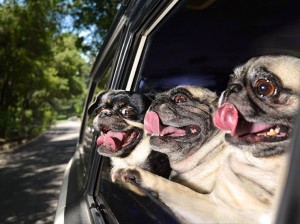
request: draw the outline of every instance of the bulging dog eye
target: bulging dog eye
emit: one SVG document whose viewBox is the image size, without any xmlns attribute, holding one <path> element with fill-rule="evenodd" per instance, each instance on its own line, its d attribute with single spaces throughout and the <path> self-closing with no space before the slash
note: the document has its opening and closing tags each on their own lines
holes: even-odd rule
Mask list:
<svg viewBox="0 0 300 224">
<path fill-rule="evenodd" d="M 127 117 L 132 117 L 136 114 L 135 113 L 134 109 L 130 107 L 126 107 L 126 108 L 121 109 L 122 116 L 123 115 Z"/>
<path fill-rule="evenodd" d="M 174 102 L 177 103 L 182 103 L 187 102 L 187 97 L 186 97 L 182 95 L 176 95 L 174 98 Z"/>
<path fill-rule="evenodd" d="M 256 82 L 255 87 L 256 91 L 258 95 L 263 97 L 266 96 L 274 96 L 277 92 L 277 86 L 272 82 L 266 79 L 260 79 Z"/>
</svg>

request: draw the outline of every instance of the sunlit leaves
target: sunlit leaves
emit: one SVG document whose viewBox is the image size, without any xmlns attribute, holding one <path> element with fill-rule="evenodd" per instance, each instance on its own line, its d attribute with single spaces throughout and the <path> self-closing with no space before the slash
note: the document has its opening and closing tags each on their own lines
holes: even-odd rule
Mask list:
<svg viewBox="0 0 300 224">
<path fill-rule="evenodd" d="M 70 12 L 74 20 L 74 27 L 80 32 L 84 33 L 85 38 L 79 39 L 79 44 L 83 45 L 84 49 L 92 55 L 95 56 L 99 49 L 102 43 L 103 39 L 106 35 L 110 27 L 120 5 L 121 0 L 73 0 L 70 6 Z"/>
<path fill-rule="evenodd" d="M 2 1 L 0 7 L 0 109 L 0 138 L 18 138 L 29 137 L 34 133 L 39 133 L 44 128 L 50 125 L 55 118 L 57 113 L 62 112 L 62 104 L 67 103 L 73 107 L 67 112 L 80 114 L 82 109 L 83 101 L 78 103 L 74 101 L 82 99 L 86 86 L 86 79 L 89 67 L 88 63 L 83 59 L 81 50 L 76 47 L 76 36 L 71 33 L 61 33 L 61 20 L 66 3 L 58 0 L 46 1 L 38 1 L 30 0 L 16 1 Z M 76 103 L 81 106 L 75 108 Z"/>
</svg>

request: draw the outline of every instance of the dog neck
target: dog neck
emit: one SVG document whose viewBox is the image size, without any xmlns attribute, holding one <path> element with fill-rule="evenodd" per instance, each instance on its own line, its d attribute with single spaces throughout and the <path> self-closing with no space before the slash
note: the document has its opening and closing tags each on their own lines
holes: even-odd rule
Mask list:
<svg viewBox="0 0 300 224">
<path fill-rule="evenodd" d="M 226 149 L 227 145 L 224 141 L 224 133 L 219 130 L 210 140 L 200 147 L 195 153 L 184 159 L 179 161 L 171 161 L 172 173 L 170 177 L 170 180 L 180 183 L 200 193 L 210 193 L 213 189 L 215 185 L 217 176 L 220 168 L 226 156 L 226 154 L 231 151 Z"/>
<path fill-rule="evenodd" d="M 286 179 L 288 158 L 287 153 L 270 157 L 260 158 L 255 157 L 250 153 L 236 148 L 227 158 L 220 171 L 213 194 L 218 203 L 229 207 L 233 207 L 249 211 L 251 217 L 254 213 L 267 215 L 266 217 L 273 211 L 279 201 L 284 185 Z"/>
<path fill-rule="evenodd" d="M 226 162 L 228 164 L 227 168 L 231 170 L 235 175 L 241 179 L 248 180 L 260 186 L 271 194 L 273 195 L 278 187 L 280 181 L 279 180 L 283 174 L 286 170 L 288 162 L 288 153 L 286 153 L 269 157 L 255 157 L 249 152 L 245 152 L 239 149 L 238 149 L 230 156 L 229 156 Z"/>
</svg>

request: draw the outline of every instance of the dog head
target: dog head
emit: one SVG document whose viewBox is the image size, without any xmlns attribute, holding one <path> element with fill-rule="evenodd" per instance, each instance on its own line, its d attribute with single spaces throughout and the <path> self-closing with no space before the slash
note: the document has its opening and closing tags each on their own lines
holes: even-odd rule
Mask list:
<svg viewBox="0 0 300 224">
<path fill-rule="evenodd" d="M 93 121 L 94 128 L 101 134 L 97 139 L 98 152 L 102 155 L 112 157 L 125 157 L 131 153 L 132 151 L 138 144 L 143 137 L 143 122 L 144 116 L 152 100 L 148 96 L 141 94 L 129 92 L 122 90 L 109 90 L 99 94 L 94 102 L 90 106 L 87 113 L 92 114 L 95 110 L 97 114 Z"/>
<path fill-rule="evenodd" d="M 217 130 L 214 126 L 212 120 L 212 115 L 217 106 L 217 98 L 216 94 L 204 88 L 195 86 L 179 86 L 168 91 L 158 94 L 153 102 L 145 116 L 144 127 L 147 133 L 151 135 L 150 140 L 150 144 L 152 149 L 169 155 L 170 160 L 180 160 L 192 154 Z"/>
<path fill-rule="evenodd" d="M 219 103 L 221 105 L 214 115 L 214 124 L 221 129 L 231 131 L 225 137 L 226 141 L 241 148 L 249 151 L 256 157 L 265 157 L 283 153 L 288 147 L 289 139 L 293 125 L 296 112 L 298 110 L 300 86 L 300 59 L 288 56 L 264 56 L 253 58 L 243 65 L 236 68 L 231 76 L 227 89 L 223 92 Z"/>
</svg>

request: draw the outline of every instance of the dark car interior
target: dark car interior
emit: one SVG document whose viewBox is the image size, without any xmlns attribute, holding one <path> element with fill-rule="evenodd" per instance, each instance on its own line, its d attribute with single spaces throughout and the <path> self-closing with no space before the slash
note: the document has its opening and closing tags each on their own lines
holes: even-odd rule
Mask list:
<svg viewBox="0 0 300 224">
<path fill-rule="evenodd" d="M 251 57 L 267 54 L 288 54 L 296 56 L 300 56 L 300 15 L 298 11 L 300 6 L 300 1 L 289 1 L 281 0 L 277 1 L 269 0 L 259 1 L 261 0 L 246 1 L 232 0 L 234 1 L 219 0 L 214 1 L 193 1 L 184 8 L 179 10 L 169 17 L 171 18 L 163 22 L 159 28 L 152 34 L 149 42 L 148 50 L 145 54 L 145 61 L 140 71 L 140 79 L 138 89 L 144 92 L 150 91 L 154 89 L 166 89 L 181 84 L 194 84 L 204 86 L 219 92 L 223 90 L 227 82 L 228 77 L 234 67 L 243 63 Z M 205 7 L 201 7 L 202 2 L 210 2 Z"/>
<path fill-rule="evenodd" d="M 206 87 L 220 94 L 226 87 L 230 74 L 236 66 L 243 63 L 252 57 L 268 54 L 288 54 L 300 57 L 300 1 L 294 0 L 289 1 L 283 0 L 254 0 L 250 1 L 232 0 L 196 0 L 192 1 L 180 1 L 175 7 L 152 32 L 148 37 L 133 83 L 132 91 L 143 92 L 159 92 L 180 85 L 192 84 Z M 97 186 L 94 192 L 98 208 L 107 223 L 113 223 L 117 220 L 121 223 L 146 223 L 179 223 L 167 207 L 162 204 L 147 191 L 141 196 L 110 180 L 110 159 L 105 157 L 100 157 L 97 162 L 101 168 L 92 175 Z M 95 146 L 95 133 L 90 130 L 85 130 L 86 134 L 83 140 L 86 153 L 84 160 L 89 164 L 90 154 L 94 156 Z M 109 78 L 108 72 L 105 80 L 108 86 L 113 82 L 113 78 Z M 125 89 L 126 83 L 122 81 L 117 88 Z M 129 74 L 125 73 L 121 75 L 123 81 L 128 79 Z M 92 123 L 93 117 L 89 117 L 87 126 Z M 114 49 L 110 54 L 118 53 L 118 49 Z M 134 36 L 132 40 L 137 40 L 139 36 Z M 109 65 L 113 67 L 115 62 Z"/>
</svg>

